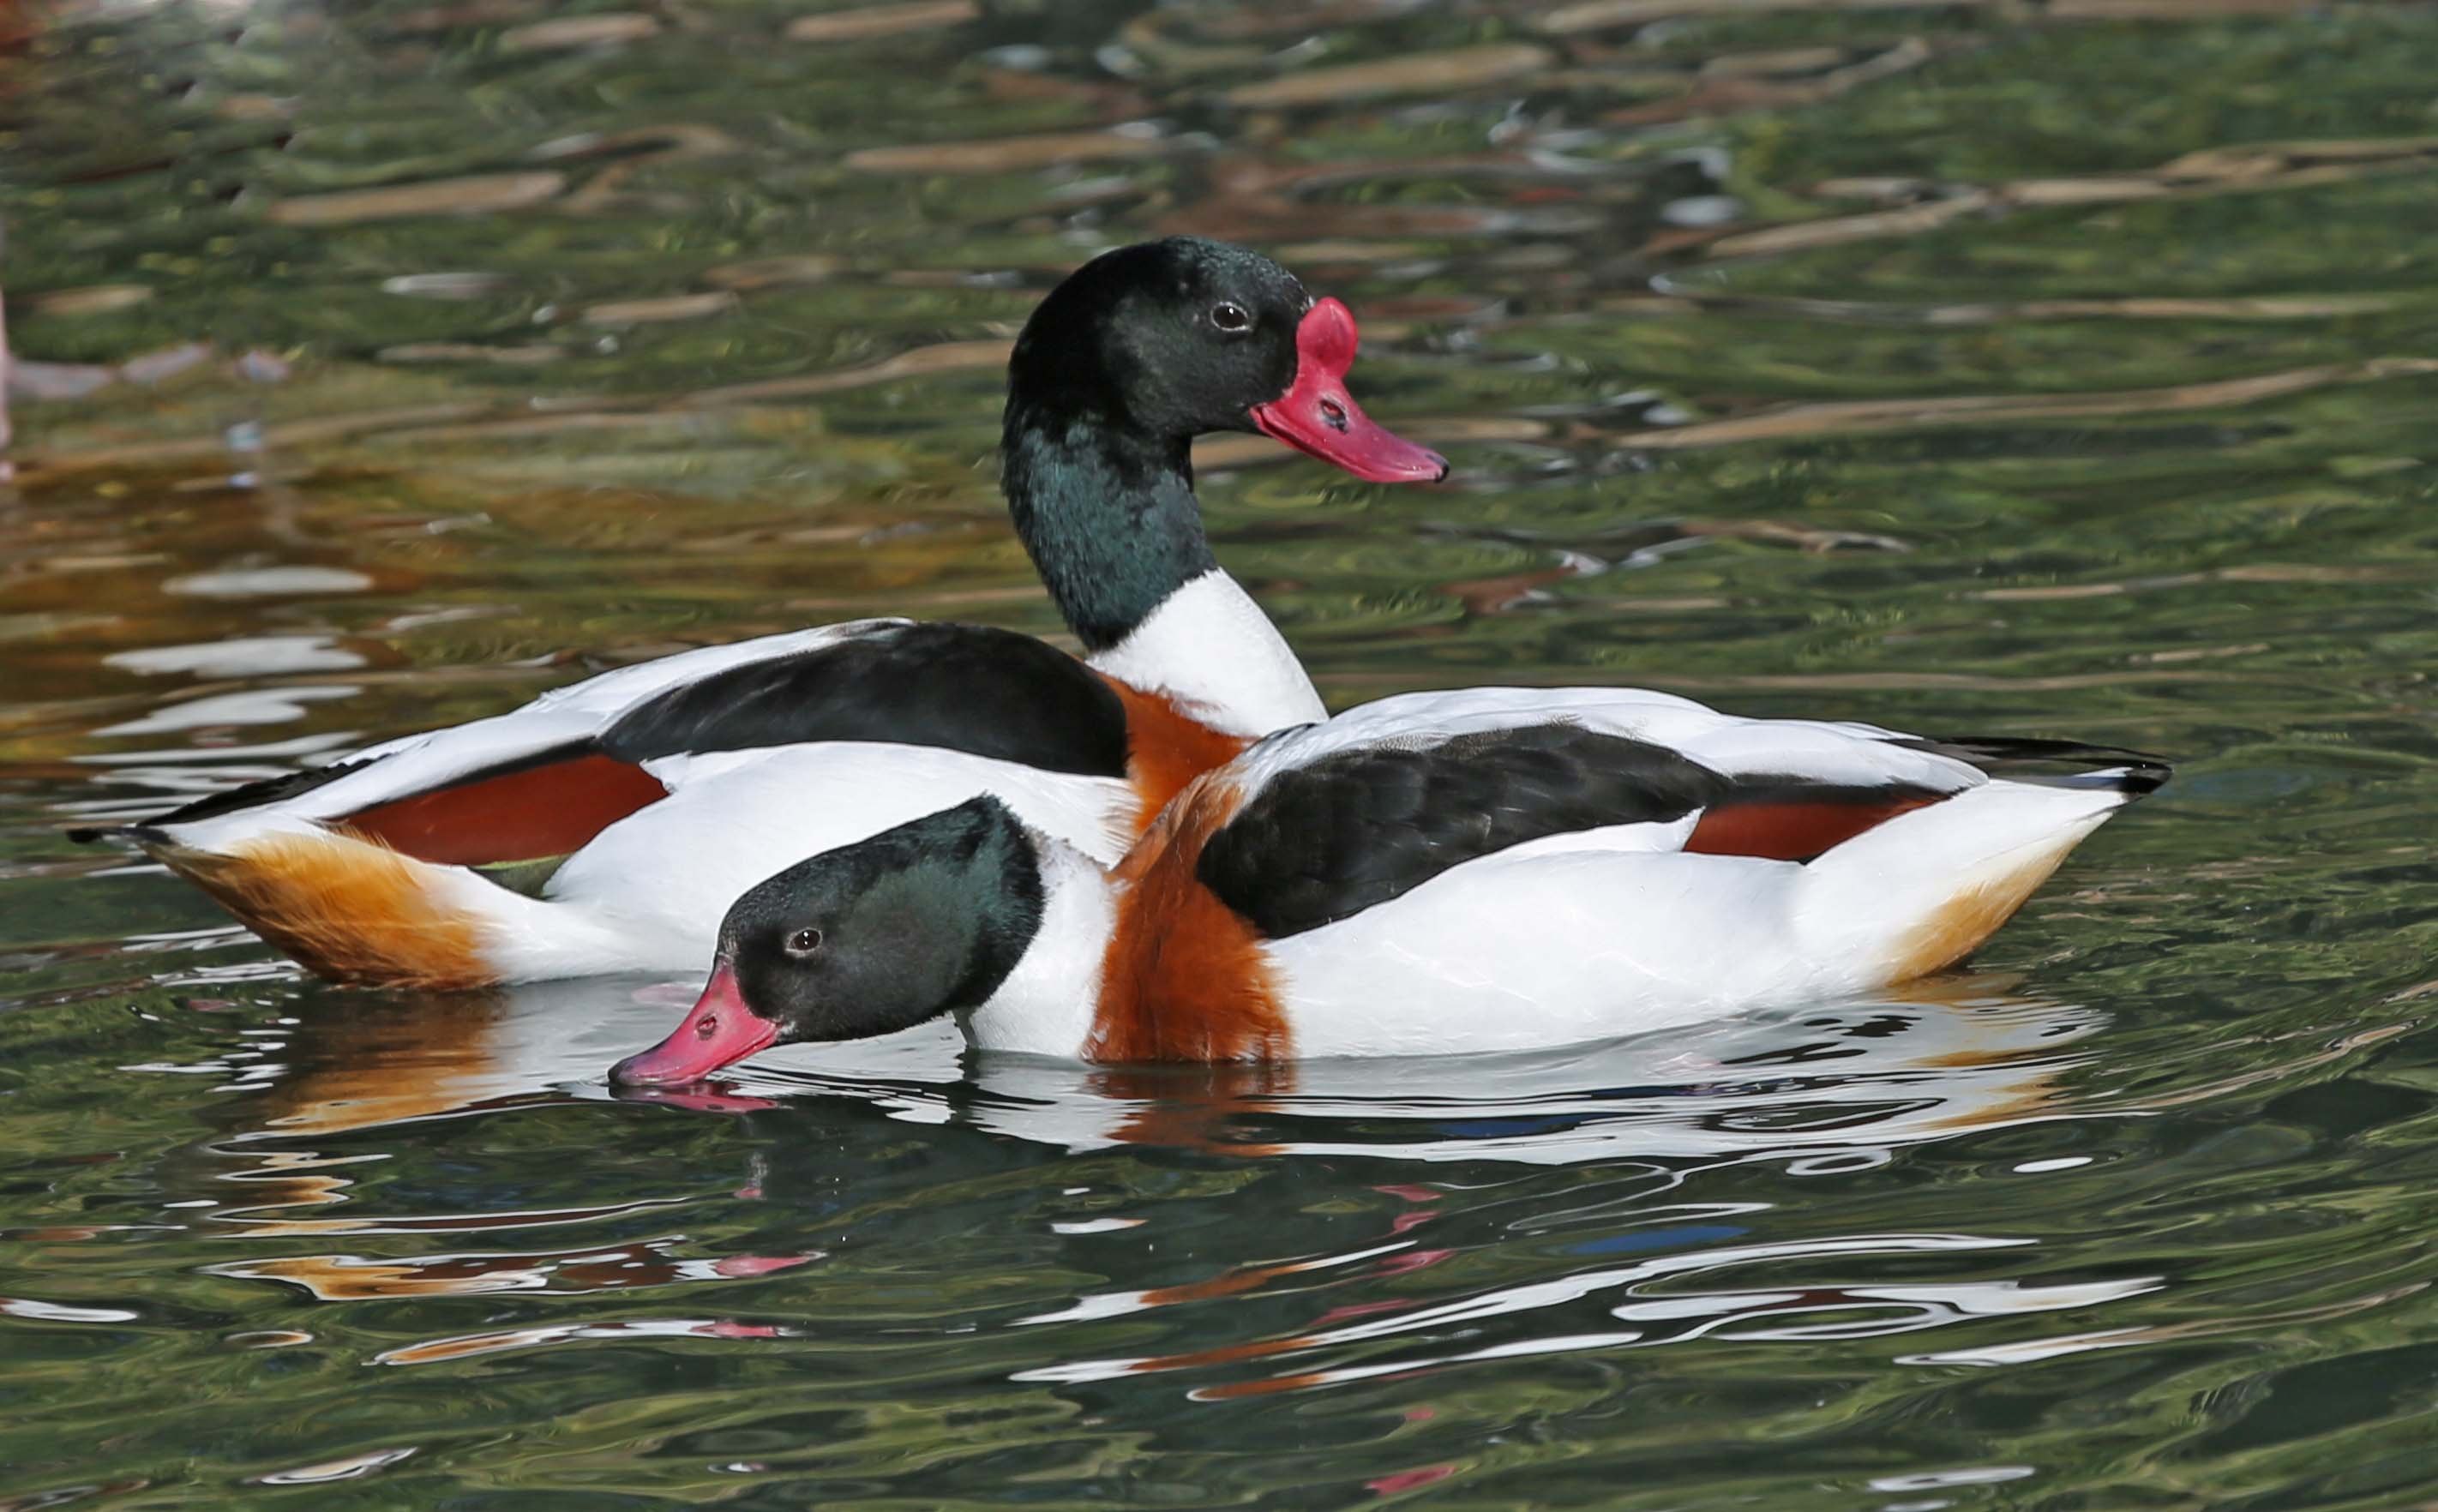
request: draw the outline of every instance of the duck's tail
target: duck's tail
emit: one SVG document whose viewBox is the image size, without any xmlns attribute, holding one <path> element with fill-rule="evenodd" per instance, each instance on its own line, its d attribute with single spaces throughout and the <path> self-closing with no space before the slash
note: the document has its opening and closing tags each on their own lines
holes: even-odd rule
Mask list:
<svg viewBox="0 0 2438 1512">
<path fill-rule="evenodd" d="M 320 976 L 352 985 L 462 990 L 496 985 L 511 977 L 497 947 L 503 915 L 539 905 L 463 868 L 421 861 L 343 829 L 300 825 L 256 833 L 210 850 L 187 843 L 167 830 L 140 825 L 106 834 L 132 843 L 200 888 L 245 925 Z"/>
<path fill-rule="evenodd" d="M 1798 926 L 1820 944 L 1862 964 L 1860 986 L 1882 986 L 1927 975 L 1962 960 L 2015 914 L 2076 845 L 2121 807 L 2160 787 L 2172 772 L 2168 763 L 2135 752 L 2046 741 L 1959 740 L 1918 743 L 1925 748 L 1970 762 L 1991 775 L 1991 781 L 1899 815 L 1828 851 L 1808 865 Z"/>
</svg>

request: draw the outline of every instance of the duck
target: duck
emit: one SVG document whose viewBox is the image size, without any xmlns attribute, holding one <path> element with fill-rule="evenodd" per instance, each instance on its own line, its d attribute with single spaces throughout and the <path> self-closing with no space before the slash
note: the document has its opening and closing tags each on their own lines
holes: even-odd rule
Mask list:
<svg viewBox="0 0 2438 1512">
<path fill-rule="evenodd" d="M 2171 775 L 2167 762 L 2131 750 L 2054 740 L 1924 738 L 1865 724 L 1739 717 L 1670 694 L 1626 689 L 1483 688 L 1390 696 L 1266 738 L 1189 783 L 1112 868 L 1045 834 L 988 794 L 785 869 L 742 893 L 723 922 L 715 963 L 698 1001 L 667 1039 L 615 1064 L 611 1081 L 635 1088 L 690 1083 L 775 1045 L 875 1037 L 950 1015 L 974 1048 L 1104 1063 L 1252 1063 L 1545 1049 L 1882 990 L 1954 966 L 2004 923 L 2087 835 Z"/>
<path fill-rule="evenodd" d="M 1322 718 L 1321 701 L 1284 638 L 1212 554 L 1194 493 L 1190 442 L 1210 431 L 1259 431 L 1369 482 L 1407 483 L 1444 479 L 1446 460 L 1370 421 L 1345 386 L 1360 332 L 1341 301 L 1314 297 L 1289 271 L 1250 248 L 1183 236 L 1107 251 L 1067 277 L 1034 308 L 1011 351 L 1002 432 L 1002 486 L 1014 526 L 1084 655 L 995 626 L 875 618 L 690 650 L 553 690 L 508 712 L 383 743 L 334 764 L 235 788 L 126 825 L 70 830 L 72 838 L 132 844 L 316 975 L 340 984 L 451 991 L 612 973 L 701 971 L 729 903 L 778 868 L 983 794 L 1076 853 L 1113 861 L 1177 790 L 1270 731 Z"/>
</svg>

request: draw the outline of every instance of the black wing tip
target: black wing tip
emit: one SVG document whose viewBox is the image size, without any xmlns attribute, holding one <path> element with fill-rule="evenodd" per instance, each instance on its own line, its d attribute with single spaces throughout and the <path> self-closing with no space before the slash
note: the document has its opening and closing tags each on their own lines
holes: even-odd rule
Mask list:
<svg viewBox="0 0 2438 1512">
<path fill-rule="evenodd" d="M 170 843 L 168 835 L 150 821 L 141 821 L 133 824 L 102 826 L 72 826 L 62 832 L 69 841 L 79 844 L 91 844 L 108 840 L 125 841 L 146 850 Z"/>
<path fill-rule="evenodd" d="M 2165 758 L 2133 749 L 2062 740 L 2023 737 L 1951 737 L 1901 740 L 1894 744 L 1967 762 L 1992 775 L 2028 782 L 2072 782 L 2104 779 L 2107 786 L 2137 799 L 2156 791 L 2172 779 L 2173 764 Z"/>
<path fill-rule="evenodd" d="M 153 827 L 188 823 L 281 800 L 327 783 L 365 765 L 361 759 L 348 759 L 327 765 L 258 780 L 221 792 L 206 795 L 118 830 L 107 832 L 132 835 L 138 830 L 159 831 Z"/>
<path fill-rule="evenodd" d="M 2123 764 L 2115 780 L 2118 789 L 2132 797 L 2146 796 L 2164 786 L 2173 776 L 2173 765 L 2160 758 L 2138 755 Z"/>
</svg>

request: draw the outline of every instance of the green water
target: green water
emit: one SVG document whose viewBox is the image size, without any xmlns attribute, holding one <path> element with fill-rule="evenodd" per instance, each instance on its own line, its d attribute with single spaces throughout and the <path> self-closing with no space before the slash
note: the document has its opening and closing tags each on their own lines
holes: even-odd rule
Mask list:
<svg viewBox="0 0 2438 1512">
<path fill-rule="evenodd" d="M 2393 1508 L 2438 1503 L 2438 13 L 2424 6 L 2046 5 L 1646 7 L 952 4 L 838 25 L 767 0 L 662 0 L 619 13 L 524 0 L 20 7 L 0 25 L 0 173 L 18 467 L 0 527 L 0 1507 L 887 1506 Z M 614 1101 L 602 1070 L 665 1029 L 690 984 L 600 981 L 466 999 L 320 989 L 162 873 L 65 844 L 58 831 L 506 706 L 589 670 L 691 645 L 881 611 L 1055 627 L 996 503 L 997 346 L 1058 274 L 1103 246 L 1179 228 L 1261 242 L 1365 321 L 1358 388 L 1372 413 L 1455 460 L 1447 486 L 1371 488 L 1245 439 L 1206 454 L 1202 486 L 1221 554 L 1281 621 L 1332 701 L 1477 680 L 1641 682 L 1752 712 L 2120 743 L 2177 757 L 2176 783 L 2091 840 L 1968 974 L 1871 1002 L 1520 1060 L 1307 1067 L 1266 1081 L 963 1059 L 945 1034 L 766 1056 L 709 1095 Z"/>
</svg>

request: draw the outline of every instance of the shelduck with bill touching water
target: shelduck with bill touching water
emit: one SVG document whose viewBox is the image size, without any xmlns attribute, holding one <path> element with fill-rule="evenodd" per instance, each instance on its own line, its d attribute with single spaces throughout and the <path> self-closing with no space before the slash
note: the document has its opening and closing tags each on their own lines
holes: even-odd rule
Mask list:
<svg viewBox="0 0 2438 1512">
<path fill-rule="evenodd" d="M 1111 870 L 991 797 L 979 798 L 785 870 L 743 894 L 725 920 L 708 986 L 672 1035 L 612 1069 L 623 1085 L 681 1085 L 777 1044 L 867 1038 L 952 1014 L 975 1046 L 1107 1062 L 1226 1062 L 1511 1050 L 1569 1044 L 1881 989 L 1955 964 L 2009 918 L 2083 837 L 2169 775 L 2165 764 L 2137 752 L 2053 741 L 1924 739 L 1863 724 L 1739 718 L 1670 694 L 1634 690 L 1492 688 L 1393 696 L 1269 738 L 1189 785 Z"/>
</svg>

